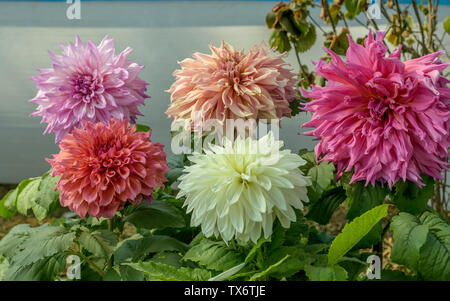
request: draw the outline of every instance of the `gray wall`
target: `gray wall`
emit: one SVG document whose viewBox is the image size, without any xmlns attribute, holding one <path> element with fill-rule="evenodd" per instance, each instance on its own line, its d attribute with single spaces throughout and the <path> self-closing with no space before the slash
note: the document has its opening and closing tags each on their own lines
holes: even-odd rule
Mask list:
<svg viewBox="0 0 450 301">
<path fill-rule="evenodd" d="M 147 67 L 139 75 L 151 84 L 148 91 L 151 97 L 142 111 L 145 116 L 139 118 L 138 122 L 153 127 L 152 140 L 166 144 L 166 151 L 170 151 L 169 127 L 171 122 L 164 113 L 169 102 L 169 94 L 163 91 L 169 88 L 174 79 L 172 73 L 178 66 L 176 62 L 190 56 L 194 51 L 208 52 L 208 44 L 219 45 L 223 39 L 238 48 L 247 50 L 252 46 L 268 39 L 270 32 L 264 25 L 264 16 L 276 2 L 126 2 L 82 2 L 82 20 L 67 20 L 66 15 L 67 4 L 46 2 L 0 2 L 0 183 L 14 183 L 24 178 L 40 175 L 50 167 L 44 159 L 57 151 L 53 134 L 42 136 L 45 125 L 40 123 L 40 117 L 31 118 L 27 115 L 35 110 L 36 105 L 27 102 L 36 94 L 36 88 L 29 78 L 37 73 L 36 68 L 47 68 L 51 66 L 47 51 L 60 52 L 58 42 L 74 41 L 74 35 L 79 34 L 83 41 L 92 40 L 97 43 L 107 34 L 115 40 L 116 51 L 120 51 L 129 46 L 135 49 L 129 58 Z M 282 121 L 281 137 L 286 143 L 286 147 L 296 150 L 306 147 L 312 149 L 314 144 L 311 138 L 299 134 L 299 126 L 308 118 L 305 113 L 300 116 Z M 318 59 L 322 54 L 320 37 L 315 46 L 302 56 L 303 63 Z M 292 53 L 288 60 L 297 71 L 299 67 Z M 357 34 L 364 34 L 365 30 L 359 27 L 352 27 L 351 31 Z M 449 13 L 448 6 L 440 11 L 441 16 Z"/>
</svg>

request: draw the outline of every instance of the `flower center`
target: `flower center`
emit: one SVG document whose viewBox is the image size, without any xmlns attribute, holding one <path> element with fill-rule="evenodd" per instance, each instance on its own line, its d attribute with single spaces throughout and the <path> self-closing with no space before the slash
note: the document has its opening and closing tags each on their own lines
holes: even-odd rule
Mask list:
<svg viewBox="0 0 450 301">
<path fill-rule="evenodd" d="M 103 87 L 99 80 L 91 75 L 87 75 L 78 75 L 74 80 L 72 96 L 75 99 L 81 100 L 86 103 L 90 103 L 95 98 L 97 93 L 103 92 Z"/>
<path fill-rule="evenodd" d="M 246 183 L 250 180 L 250 176 L 246 174 L 242 173 L 241 174 L 241 182 L 245 182 Z"/>
<path fill-rule="evenodd" d="M 384 120 L 387 115 L 387 111 L 389 108 L 389 104 L 388 104 L 386 99 L 371 98 L 368 105 L 370 117 L 375 121 L 380 121 Z"/>
<path fill-rule="evenodd" d="M 98 167 L 99 167 L 105 171 L 107 170 L 111 172 L 121 167 L 126 166 L 130 163 L 130 152 L 128 148 L 123 148 L 122 143 L 118 140 L 100 145 L 97 149 L 96 156 L 98 159 L 96 163 Z"/>
<path fill-rule="evenodd" d="M 217 63 L 217 65 L 219 69 L 223 74 L 223 75 L 229 79 L 229 84 L 232 85 L 240 80 L 240 74 L 238 66 L 237 67 L 238 63 L 235 60 L 229 59 L 225 60 L 223 60 Z"/>
</svg>

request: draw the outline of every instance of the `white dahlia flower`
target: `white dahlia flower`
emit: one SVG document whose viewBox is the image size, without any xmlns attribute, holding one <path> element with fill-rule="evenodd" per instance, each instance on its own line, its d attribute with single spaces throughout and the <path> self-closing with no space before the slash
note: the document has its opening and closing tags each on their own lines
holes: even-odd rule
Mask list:
<svg viewBox="0 0 450 301">
<path fill-rule="evenodd" d="M 258 140 L 237 138 L 234 143 L 224 137 L 224 146 L 211 145 L 205 150 L 205 154 L 196 154 L 188 158 L 193 165 L 185 167 L 179 187 L 180 191 L 177 197 L 186 196 L 185 204 L 188 213 L 192 212 L 191 226 L 201 226 L 202 232 L 207 237 L 220 235 L 224 241 L 228 242 L 234 237 L 238 240 L 244 242 L 251 240 L 256 243 L 263 230 L 265 239 L 272 235 L 272 228 L 275 218 L 279 219 L 283 227 L 288 228 L 291 222 L 296 222 L 296 215 L 293 208 L 303 209 L 302 201 L 308 202 L 306 186 L 311 185 L 310 179 L 302 174 L 298 167 L 307 163 L 302 158 L 288 150 L 279 150 L 283 145 L 282 141 L 275 140 L 273 135 L 270 131 L 267 135 Z"/>
</svg>

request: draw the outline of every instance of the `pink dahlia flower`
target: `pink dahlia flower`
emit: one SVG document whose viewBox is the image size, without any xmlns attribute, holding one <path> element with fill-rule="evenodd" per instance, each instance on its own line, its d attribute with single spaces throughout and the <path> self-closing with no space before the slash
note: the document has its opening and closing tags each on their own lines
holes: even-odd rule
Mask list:
<svg viewBox="0 0 450 301">
<path fill-rule="evenodd" d="M 59 145 L 61 153 L 53 155 L 54 159 L 47 159 L 53 168 L 52 176 L 62 175 L 57 185 L 60 191 L 60 201 L 62 206 L 67 207 L 84 218 L 88 214 L 95 217 L 113 217 L 116 211 L 121 210 L 128 200 L 133 205 L 139 204 L 144 197 L 150 201 L 155 187 L 164 187 L 163 183 L 167 180 L 164 174 L 169 170 L 162 144 L 150 142 L 151 132 L 136 132 L 136 126 L 129 127 L 128 121 L 124 120 L 120 121 L 111 119 L 108 126 L 102 122 L 94 123 L 83 121 L 83 129 L 77 128 L 63 138 Z"/>
<path fill-rule="evenodd" d="M 145 98 L 150 98 L 145 93 L 148 83 L 139 78 L 138 74 L 144 67 L 125 59 L 132 52 L 132 48 L 126 48 L 120 55 L 115 55 L 114 42 L 106 36 L 98 46 L 89 40 L 87 44 L 82 43 L 77 35 L 75 44 L 69 42 L 68 46 L 60 44 L 63 49 L 62 55 L 56 55 L 50 52 L 50 56 L 53 63 L 53 68 L 47 69 L 37 69 L 41 74 L 31 78 L 39 90 L 35 98 L 29 101 L 38 104 L 37 111 L 29 116 L 42 116 L 42 122 L 49 123 L 44 133 L 52 132 L 56 133 L 56 142 L 60 141 L 65 134 L 70 133 L 74 127 L 80 128 L 84 120 L 95 122 L 106 122 L 112 118 L 121 120 L 125 119 L 134 123 L 137 115 L 142 115 L 138 109 L 139 105 L 144 105 Z"/>
<path fill-rule="evenodd" d="M 321 140 L 315 148 L 316 157 L 335 163 L 339 178 L 343 171 L 354 171 L 351 182 L 363 180 L 374 185 L 376 180 L 391 186 L 400 179 L 412 181 L 422 187 L 421 174 L 442 178 L 441 171 L 447 168 L 446 160 L 448 155 L 450 120 L 450 89 L 446 87 L 448 80 L 441 76 L 442 71 L 450 64 L 441 62 L 437 57 L 444 52 L 437 52 L 415 59 L 402 62 L 400 58 L 400 48 L 386 57 L 387 47 L 382 43 L 384 32 L 377 32 L 375 41 L 371 32 L 365 41 L 365 46 L 358 45 L 349 38 L 350 47 L 347 51 L 345 62 L 336 54 L 327 49 L 333 60 L 329 65 L 322 61 L 316 64 L 317 73 L 328 79 L 327 87 L 312 87 L 312 92 L 302 91 L 303 96 L 314 99 L 305 105 L 306 110 L 313 112 L 312 119 L 303 126 L 316 128 L 305 134 L 317 137 Z"/>
<path fill-rule="evenodd" d="M 213 119 L 217 120 L 223 124 L 225 119 L 275 119 L 284 116 L 290 116 L 289 102 L 296 97 L 295 87 L 297 82 L 294 73 L 284 67 L 288 64 L 282 59 L 284 55 L 270 56 L 268 50 L 264 44 L 254 47 L 247 53 L 235 50 L 231 45 L 223 42 L 220 48 L 210 46 L 212 54 L 193 53 L 193 59 L 188 58 L 180 62 L 181 69 L 174 72 L 176 80 L 168 91 L 171 95 L 171 102 L 166 113 L 171 118 L 188 120 L 199 125 L 203 124 L 206 120 Z"/>
</svg>

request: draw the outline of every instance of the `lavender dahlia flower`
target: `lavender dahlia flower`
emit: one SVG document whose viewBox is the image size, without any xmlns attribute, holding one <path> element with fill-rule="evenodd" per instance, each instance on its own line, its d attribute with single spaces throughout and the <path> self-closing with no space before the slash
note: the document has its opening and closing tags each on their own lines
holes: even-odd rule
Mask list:
<svg viewBox="0 0 450 301">
<path fill-rule="evenodd" d="M 344 171 L 354 171 L 351 182 L 364 180 L 374 185 L 376 180 L 391 186 L 400 179 L 414 182 L 422 187 L 421 173 L 437 178 L 442 178 L 441 171 L 447 167 L 448 149 L 450 145 L 449 133 L 450 127 L 450 89 L 446 87 L 449 80 L 440 75 L 450 63 L 442 63 L 437 57 L 444 52 L 437 52 L 415 59 L 402 62 L 400 48 L 386 57 L 387 48 L 382 42 L 384 32 L 377 32 L 375 41 L 371 32 L 365 41 L 365 46 L 358 45 L 349 38 L 350 47 L 347 51 L 345 62 L 333 52 L 327 49 L 333 60 L 329 65 L 322 61 L 316 64 L 317 73 L 329 80 L 326 87 L 312 87 L 312 91 L 302 91 L 303 96 L 314 99 L 305 105 L 305 110 L 313 112 L 312 120 L 303 126 L 316 128 L 306 134 L 320 138 L 320 143 L 315 147 L 316 157 L 332 162 L 337 166 L 338 176 Z"/>
<path fill-rule="evenodd" d="M 91 40 L 84 44 L 77 35 L 75 44 L 69 42 L 67 46 L 60 44 L 63 49 L 62 55 L 56 55 L 50 52 L 50 56 L 53 63 L 53 68 L 47 69 L 37 69 L 41 74 L 31 78 L 39 90 L 35 98 L 29 101 L 38 104 L 37 111 L 29 116 L 42 116 L 42 122 L 49 123 L 44 133 L 55 132 L 57 143 L 74 128 L 82 128 L 82 121 L 99 122 L 107 123 L 111 118 L 122 120 L 127 120 L 134 123 L 137 115 L 142 115 L 137 107 L 145 104 L 144 99 L 150 97 L 145 94 L 148 83 L 139 78 L 137 73 L 145 67 L 125 59 L 131 52 L 132 48 L 127 48 L 118 55 L 115 55 L 114 42 L 106 36 L 97 47 Z"/>
</svg>

